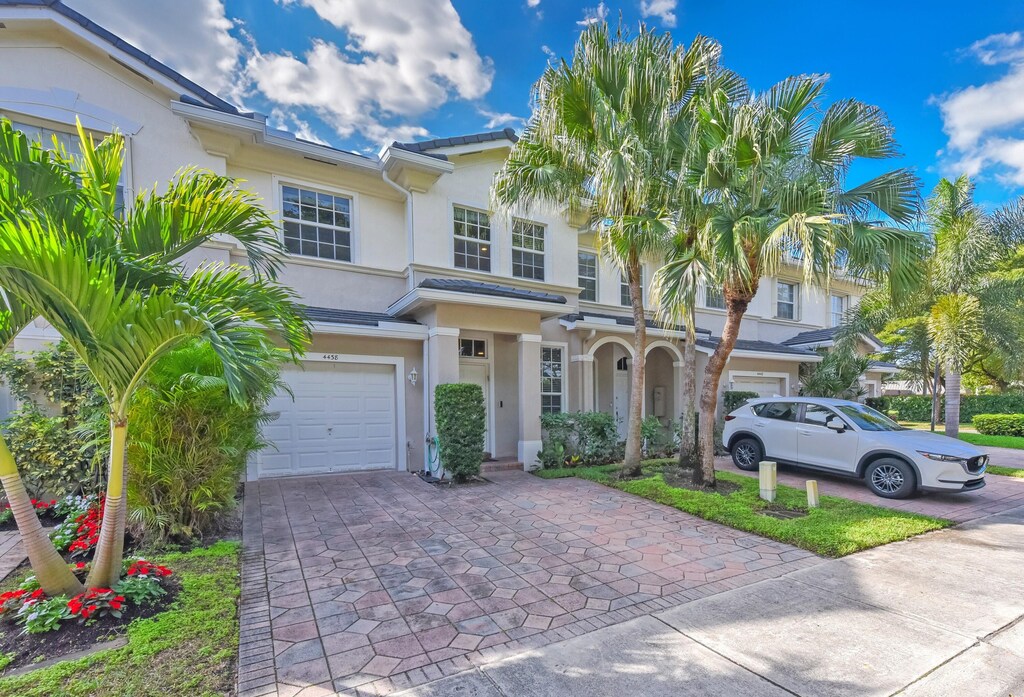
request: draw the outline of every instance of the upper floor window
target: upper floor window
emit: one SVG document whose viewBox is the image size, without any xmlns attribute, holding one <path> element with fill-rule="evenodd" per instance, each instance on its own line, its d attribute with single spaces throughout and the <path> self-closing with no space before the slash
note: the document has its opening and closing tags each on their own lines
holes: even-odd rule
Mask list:
<svg viewBox="0 0 1024 697">
<path fill-rule="evenodd" d="M 836 327 L 841 325 L 847 308 L 847 296 L 837 295 L 830 295 L 830 321 L 832 327 Z"/>
<path fill-rule="evenodd" d="M 352 198 L 331 194 L 300 187 L 284 185 L 282 189 L 282 214 L 285 246 L 290 253 L 304 256 L 348 262 L 352 261 Z"/>
<path fill-rule="evenodd" d="M 489 215 L 484 212 L 458 206 L 454 206 L 454 267 L 487 272 L 491 272 L 491 233 Z"/>
<path fill-rule="evenodd" d="M 563 348 L 554 346 L 541 346 L 541 413 L 557 413 L 562 411 L 563 403 Z"/>
<path fill-rule="evenodd" d="M 514 277 L 542 281 L 545 277 L 544 251 L 545 245 L 545 229 L 542 225 L 519 219 L 515 219 L 513 223 L 512 236 L 512 273 Z"/>
<path fill-rule="evenodd" d="M 629 286 L 626 272 L 620 272 L 620 303 L 622 306 L 629 307 L 632 305 L 631 300 Z M 644 271 L 641 266 L 641 275 L 640 284 L 642 293 L 644 286 Z"/>
<path fill-rule="evenodd" d="M 579 299 L 593 302 L 597 302 L 597 294 L 598 272 L 597 257 L 596 253 L 580 251 L 578 254 L 578 283 L 580 290 Z"/>
<path fill-rule="evenodd" d="M 721 287 L 715 286 L 705 286 L 705 305 L 707 308 L 718 309 L 726 309 L 726 305 L 723 291 Z"/>
<path fill-rule="evenodd" d="M 776 297 L 776 317 L 782 319 L 795 320 L 797 317 L 797 307 L 798 285 L 794 283 L 779 281 L 776 284 L 777 299 Z"/>
</svg>

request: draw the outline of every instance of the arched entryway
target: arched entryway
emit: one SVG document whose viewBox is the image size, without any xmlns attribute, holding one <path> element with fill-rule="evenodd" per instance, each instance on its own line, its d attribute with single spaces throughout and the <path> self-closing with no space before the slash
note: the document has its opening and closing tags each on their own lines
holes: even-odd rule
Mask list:
<svg viewBox="0 0 1024 697">
<path fill-rule="evenodd" d="M 680 401 L 682 354 L 675 345 L 667 341 L 650 342 L 646 350 L 646 368 L 643 412 L 645 416 L 655 416 L 666 426 L 678 419 L 682 409 Z"/>
<path fill-rule="evenodd" d="M 620 437 L 625 438 L 627 425 L 629 404 L 629 393 L 632 373 L 633 353 L 632 347 L 624 340 L 617 337 L 605 337 L 594 343 L 589 352 L 592 357 L 594 404 L 591 409 L 612 414 L 615 419 Z"/>
</svg>

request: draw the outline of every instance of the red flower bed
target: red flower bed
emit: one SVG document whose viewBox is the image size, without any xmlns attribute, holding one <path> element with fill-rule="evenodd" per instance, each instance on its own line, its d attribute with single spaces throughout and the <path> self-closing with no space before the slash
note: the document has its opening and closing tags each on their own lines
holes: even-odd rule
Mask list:
<svg viewBox="0 0 1024 697">
<path fill-rule="evenodd" d="M 117 618 L 121 617 L 121 612 L 124 605 L 125 598 L 111 589 L 106 588 L 88 589 L 85 593 L 78 595 L 69 600 L 67 606 L 71 615 L 78 618 L 79 624 L 91 619 L 109 615 Z"/>
<path fill-rule="evenodd" d="M 97 505 L 90 507 L 86 512 L 75 519 L 79 526 L 76 532 L 76 538 L 71 543 L 68 549 L 72 556 L 78 556 L 88 553 L 97 546 L 105 504 L 105 499 L 101 498 Z"/>
<path fill-rule="evenodd" d="M 156 564 L 143 559 L 140 559 L 133 562 L 126 571 L 128 577 L 138 577 L 142 578 L 147 577 L 163 578 L 171 575 L 172 571 L 168 567 Z"/>
</svg>

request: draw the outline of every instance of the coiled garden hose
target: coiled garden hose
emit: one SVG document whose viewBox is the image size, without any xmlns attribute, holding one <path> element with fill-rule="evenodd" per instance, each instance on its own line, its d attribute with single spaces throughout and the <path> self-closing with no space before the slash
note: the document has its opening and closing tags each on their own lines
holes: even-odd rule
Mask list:
<svg viewBox="0 0 1024 697">
<path fill-rule="evenodd" d="M 437 436 L 427 436 L 428 450 L 428 459 L 427 470 L 429 474 L 439 478 L 443 468 L 440 462 L 440 442 Z"/>
</svg>

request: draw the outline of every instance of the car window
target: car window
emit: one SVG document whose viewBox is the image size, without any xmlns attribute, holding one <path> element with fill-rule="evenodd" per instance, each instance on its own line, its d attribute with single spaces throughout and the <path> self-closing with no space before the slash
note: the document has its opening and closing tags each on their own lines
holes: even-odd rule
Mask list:
<svg viewBox="0 0 1024 697">
<path fill-rule="evenodd" d="M 838 408 L 843 414 L 849 418 L 860 428 L 865 431 L 899 431 L 907 429 L 881 413 L 867 406 L 859 405 L 843 405 Z"/>
<path fill-rule="evenodd" d="M 839 418 L 832 410 L 822 405 L 810 404 L 805 406 L 803 421 L 808 424 L 825 427 L 829 420 Z"/>
<path fill-rule="evenodd" d="M 797 413 L 797 404 L 789 402 L 772 402 L 758 405 L 754 407 L 755 414 L 761 417 L 766 418 L 788 421 L 796 421 Z"/>
</svg>

